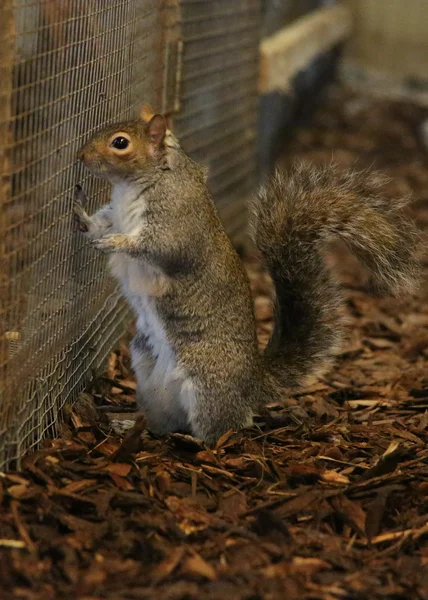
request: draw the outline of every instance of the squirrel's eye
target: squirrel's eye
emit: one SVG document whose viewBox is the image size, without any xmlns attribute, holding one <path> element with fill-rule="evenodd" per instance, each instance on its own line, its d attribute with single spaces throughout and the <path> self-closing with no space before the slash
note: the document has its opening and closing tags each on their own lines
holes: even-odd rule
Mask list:
<svg viewBox="0 0 428 600">
<path fill-rule="evenodd" d="M 122 136 L 117 136 L 119 137 L 114 138 L 112 142 L 111 141 L 111 146 L 119 150 L 125 150 L 129 145 L 129 140 Z"/>
</svg>

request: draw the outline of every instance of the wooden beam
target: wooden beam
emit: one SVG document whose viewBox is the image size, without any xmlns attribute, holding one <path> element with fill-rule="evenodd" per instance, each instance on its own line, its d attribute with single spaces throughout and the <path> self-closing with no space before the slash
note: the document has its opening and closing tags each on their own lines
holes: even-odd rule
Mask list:
<svg viewBox="0 0 428 600">
<path fill-rule="evenodd" d="M 290 88 L 291 81 L 296 74 L 307 67 L 314 58 L 348 37 L 352 26 L 352 12 L 346 5 L 341 5 L 319 9 L 299 19 L 294 23 L 262 41 L 260 46 L 261 62 L 259 85 L 260 93 L 265 94 L 276 92 L 287 92 Z"/>
</svg>

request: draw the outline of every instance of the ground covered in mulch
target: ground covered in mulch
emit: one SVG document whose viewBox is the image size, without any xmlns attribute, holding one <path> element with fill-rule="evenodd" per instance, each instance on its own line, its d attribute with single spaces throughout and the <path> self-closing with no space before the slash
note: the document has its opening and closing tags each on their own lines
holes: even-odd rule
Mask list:
<svg viewBox="0 0 428 600">
<path fill-rule="evenodd" d="M 364 290 L 364 279 L 351 260 L 338 249 L 339 262 L 348 294 L 349 323 L 347 342 L 332 373 L 282 406 L 272 407 L 270 418 L 260 419 L 252 431 L 224 436 L 215 449 L 206 449 L 196 441 L 180 435 L 160 440 L 145 432 L 142 420 L 124 437 L 112 434 L 109 416 L 133 411 L 134 388 L 125 342 L 111 357 L 105 377 L 98 380 L 69 413 L 62 436 L 24 460 L 22 472 L 0 474 L 0 598 L 110 600 L 157 598 L 166 600 L 231 599 L 428 599 L 428 301 L 428 289 L 425 284 L 419 296 L 404 302 L 371 298 Z M 378 166 L 394 178 L 386 193 L 405 194 L 412 190 L 416 199 L 414 213 L 422 227 L 428 225 L 428 154 L 419 129 L 428 112 L 409 104 L 373 100 L 335 89 L 310 126 L 298 132 L 282 161 L 301 156 L 320 163 L 333 158 L 347 165 Z M 255 261 L 247 262 L 255 297 L 261 344 L 265 344 L 271 328 L 270 282 Z"/>
</svg>

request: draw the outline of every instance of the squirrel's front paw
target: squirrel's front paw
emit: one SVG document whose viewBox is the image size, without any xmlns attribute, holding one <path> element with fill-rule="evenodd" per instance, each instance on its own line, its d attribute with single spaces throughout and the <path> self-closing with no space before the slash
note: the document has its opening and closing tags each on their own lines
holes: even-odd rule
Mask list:
<svg viewBox="0 0 428 600">
<path fill-rule="evenodd" d="M 89 227 L 91 222 L 89 216 L 84 209 L 82 203 L 80 199 L 76 198 L 73 203 L 73 220 L 77 227 L 80 232 L 85 233 L 89 232 Z"/>
<path fill-rule="evenodd" d="M 110 234 L 102 237 L 91 242 L 94 247 L 99 250 L 105 252 L 113 252 L 119 250 L 121 246 L 122 238 L 122 234 Z"/>
</svg>

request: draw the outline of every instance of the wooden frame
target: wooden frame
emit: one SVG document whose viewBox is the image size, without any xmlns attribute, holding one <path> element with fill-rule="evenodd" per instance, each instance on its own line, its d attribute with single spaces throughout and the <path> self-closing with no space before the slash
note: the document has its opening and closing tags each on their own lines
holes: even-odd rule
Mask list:
<svg viewBox="0 0 428 600">
<path fill-rule="evenodd" d="M 260 94 L 268 94 L 274 92 L 288 92 L 293 78 L 310 64 L 313 59 L 330 49 L 348 37 L 351 31 L 352 23 L 352 13 L 347 6 L 341 4 L 333 7 L 319 9 L 299 19 L 294 23 L 262 41 L 260 49 L 261 66 L 260 71 L 259 88 Z"/>
</svg>

